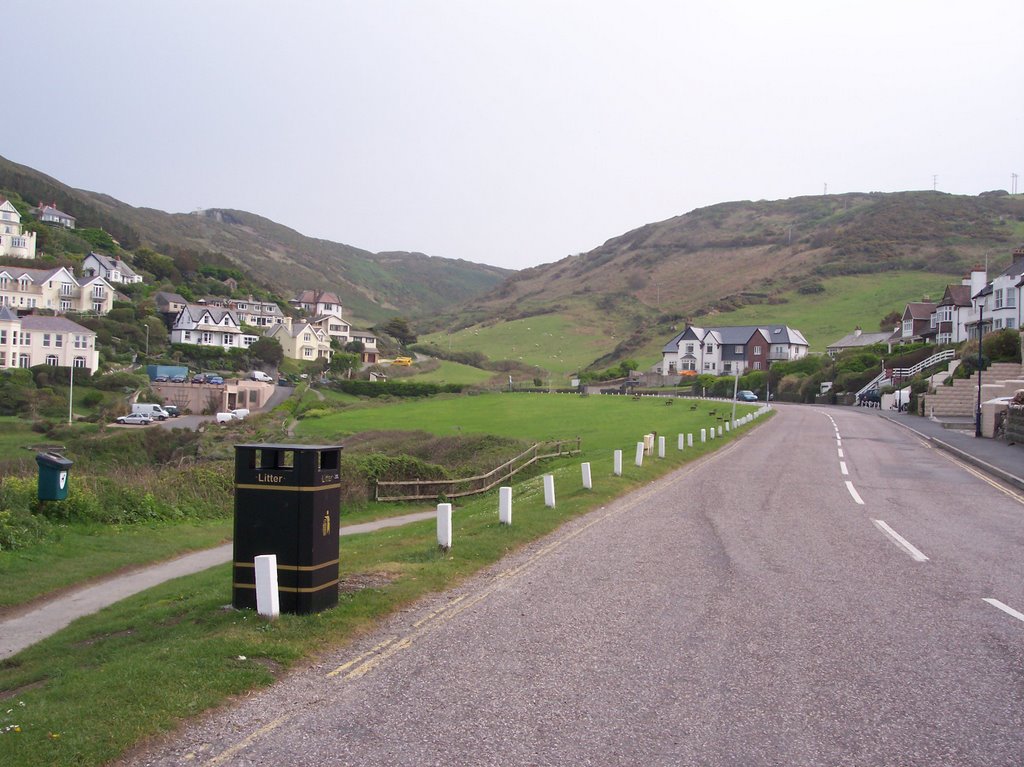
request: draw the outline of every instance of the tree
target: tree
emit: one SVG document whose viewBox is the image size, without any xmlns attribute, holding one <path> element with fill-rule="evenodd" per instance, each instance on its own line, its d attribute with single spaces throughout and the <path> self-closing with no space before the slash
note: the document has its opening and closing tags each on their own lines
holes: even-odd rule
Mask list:
<svg viewBox="0 0 1024 767">
<path fill-rule="evenodd" d="M 344 344 L 344 351 L 349 353 L 360 354 L 365 350 L 365 344 L 361 341 L 354 340 Z"/>
<path fill-rule="evenodd" d="M 331 372 L 342 376 L 351 371 L 358 370 L 360 363 L 360 357 L 356 354 L 336 353 L 332 355 L 329 368 Z"/>
<path fill-rule="evenodd" d="M 283 360 L 284 356 L 283 349 L 278 341 L 273 338 L 269 338 L 264 336 L 255 341 L 249 348 L 250 354 L 255 358 L 266 364 L 277 368 Z"/>
<path fill-rule="evenodd" d="M 379 329 L 383 332 L 399 341 L 404 346 L 417 342 L 417 335 L 411 328 L 407 319 L 400 317 L 392 317 Z"/>
<path fill-rule="evenodd" d="M 902 320 L 902 314 L 899 312 L 894 310 L 882 318 L 879 324 L 879 328 L 882 330 L 891 330 L 895 327 L 900 325 Z"/>
</svg>

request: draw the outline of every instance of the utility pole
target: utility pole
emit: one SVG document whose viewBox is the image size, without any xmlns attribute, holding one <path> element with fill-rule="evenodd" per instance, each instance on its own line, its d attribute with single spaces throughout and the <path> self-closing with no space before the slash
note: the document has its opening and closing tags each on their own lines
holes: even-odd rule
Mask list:
<svg viewBox="0 0 1024 767">
<path fill-rule="evenodd" d="M 933 174 L 933 191 L 937 191 L 937 174 Z"/>
<path fill-rule="evenodd" d="M 1011 173 L 1011 194 L 1017 195 L 1017 187 L 1018 173 Z"/>
<path fill-rule="evenodd" d="M 824 189 L 823 194 L 826 195 L 828 194 L 828 186 L 826 181 L 824 184 Z"/>
</svg>

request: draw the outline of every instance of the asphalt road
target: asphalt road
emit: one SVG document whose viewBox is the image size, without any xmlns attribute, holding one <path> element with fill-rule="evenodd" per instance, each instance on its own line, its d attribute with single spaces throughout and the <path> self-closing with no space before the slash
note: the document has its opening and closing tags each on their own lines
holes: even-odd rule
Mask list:
<svg viewBox="0 0 1024 767">
<path fill-rule="evenodd" d="M 778 416 L 727 448 L 568 526 L 453 591 L 427 600 L 343 652 L 183 729 L 168 741 L 132 755 L 132 765 L 737 765 L 969 765 L 976 767 L 1024 764 L 1024 614 L 1024 560 L 1024 497 L 1000 487 L 889 422 L 847 409 L 780 407 Z"/>
</svg>

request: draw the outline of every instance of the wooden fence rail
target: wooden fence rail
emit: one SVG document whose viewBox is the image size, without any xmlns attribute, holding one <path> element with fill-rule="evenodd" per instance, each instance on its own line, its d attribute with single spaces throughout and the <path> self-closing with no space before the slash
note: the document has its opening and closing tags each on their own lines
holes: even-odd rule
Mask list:
<svg viewBox="0 0 1024 767">
<path fill-rule="evenodd" d="M 375 500 L 382 501 L 435 500 L 441 496 L 453 498 L 486 492 L 539 460 L 556 457 L 580 454 L 581 441 L 579 437 L 572 440 L 559 440 L 537 443 L 519 455 L 483 475 L 459 479 L 433 480 L 376 481 Z"/>
</svg>

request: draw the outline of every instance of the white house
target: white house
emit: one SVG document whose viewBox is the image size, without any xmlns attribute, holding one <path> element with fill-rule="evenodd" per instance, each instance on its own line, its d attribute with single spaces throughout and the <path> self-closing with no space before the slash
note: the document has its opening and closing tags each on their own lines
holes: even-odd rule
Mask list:
<svg viewBox="0 0 1024 767">
<path fill-rule="evenodd" d="M 128 284 L 141 283 L 144 279 L 132 270 L 124 261 L 98 253 L 91 252 L 83 259 L 82 268 L 83 274 L 88 277 L 99 276 L 111 283 Z"/>
<path fill-rule="evenodd" d="M 994 278 L 986 283 L 986 273 L 979 269 L 971 273 L 971 305 L 967 311 L 968 319 L 965 324 L 968 337 L 974 339 L 979 338 L 979 323 L 984 322 L 980 330 L 982 334 L 1007 328 L 1020 330 L 1024 325 L 1024 311 L 1021 306 L 1024 301 L 1024 246 L 1014 249 L 1011 264 Z"/>
<path fill-rule="evenodd" d="M 22 232 L 21 216 L 13 204 L 6 197 L 0 196 L 0 256 L 28 259 L 34 259 L 36 255 L 36 236 L 34 232 Z"/>
<path fill-rule="evenodd" d="M 237 317 L 233 311 L 221 307 L 217 307 L 189 304 L 177 314 L 173 322 L 169 342 L 206 346 L 219 346 L 226 350 L 237 348 L 247 348 L 260 337 L 256 335 L 243 334 Z"/>
<path fill-rule="evenodd" d="M 31 315 L 21 317 L 9 307 L 0 307 L 0 369 L 21 367 L 26 368 L 44 364 L 56 366 L 85 368 L 95 373 L 99 365 L 99 355 L 95 345 L 96 333 L 63 317 Z"/>
<path fill-rule="evenodd" d="M 55 202 L 47 203 L 41 201 L 35 212 L 40 221 L 44 223 L 62 226 L 68 229 L 75 229 L 76 223 L 76 218 L 58 209 Z"/>
<path fill-rule="evenodd" d="M 797 359 L 807 355 L 809 345 L 800 332 L 785 325 L 700 327 L 688 325 L 685 329 L 670 340 L 662 350 L 662 361 L 659 372 L 665 375 L 696 373 L 723 375 L 766 369 L 771 362 Z"/>
</svg>

